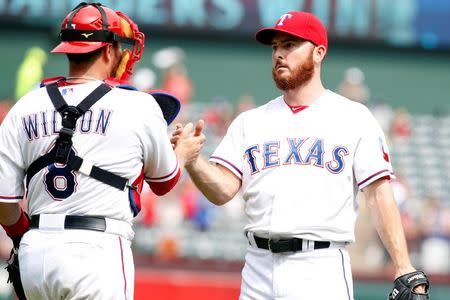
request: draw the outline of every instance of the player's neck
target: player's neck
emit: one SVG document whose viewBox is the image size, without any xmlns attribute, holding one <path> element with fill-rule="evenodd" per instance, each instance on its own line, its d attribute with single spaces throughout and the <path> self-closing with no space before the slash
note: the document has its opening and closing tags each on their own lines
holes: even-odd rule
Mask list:
<svg viewBox="0 0 450 300">
<path fill-rule="evenodd" d="M 102 65 L 98 66 L 101 62 L 96 61 L 94 64 L 82 66 L 75 66 L 71 64 L 69 70 L 69 75 L 67 78 L 71 80 L 71 82 L 79 83 L 83 83 L 95 80 L 104 80 L 108 78 L 108 74 L 105 67 Z"/>
<path fill-rule="evenodd" d="M 93 72 L 69 72 L 69 76 L 66 77 L 67 80 L 76 83 L 84 83 L 92 81 L 100 80 L 104 80 L 105 78 L 99 74 L 97 74 Z"/>
<path fill-rule="evenodd" d="M 293 106 L 308 106 L 314 103 L 326 90 L 322 84 L 320 80 L 315 80 L 313 79 L 305 85 L 294 89 L 283 91 L 284 100 L 288 105 Z"/>
<path fill-rule="evenodd" d="M 101 80 L 101 79 L 88 76 L 67 76 L 66 79 L 66 81 L 74 83 L 84 83 L 92 81 L 97 81 Z"/>
</svg>

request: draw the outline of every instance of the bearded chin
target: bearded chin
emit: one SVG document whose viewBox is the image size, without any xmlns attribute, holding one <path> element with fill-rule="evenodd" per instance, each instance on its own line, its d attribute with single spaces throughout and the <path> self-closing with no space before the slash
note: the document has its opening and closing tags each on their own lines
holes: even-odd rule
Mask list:
<svg viewBox="0 0 450 300">
<path fill-rule="evenodd" d="M 310 81 L 314 74 L 314 64 L 311 57 L 307 62 L 300 66 L 294 69 L 289 76 L 280 76 L 277 74 L 275 69 L 272 69 L 272 76 L 275 83 L 278 89 L 282 91 L 292 90 L 303 86 Z"/>
</svg>

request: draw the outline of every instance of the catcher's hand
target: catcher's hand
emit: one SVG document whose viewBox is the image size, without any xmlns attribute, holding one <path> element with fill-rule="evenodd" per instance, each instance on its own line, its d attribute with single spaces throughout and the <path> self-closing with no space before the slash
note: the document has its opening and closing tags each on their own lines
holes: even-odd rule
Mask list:
<svg viewBox="0 0 450 300">
<path fill-rule="evenodd" d="M 405 274 L 395 279 L 393 289 L 389 295 L 388 300 L 429 300 L 428 292 L 429 286 L 429 282 L 427 277 L 425 273 L 421 271 L 417 271 Z M 424 284 L 425 288 L 425 293 L 418 293 L 414 291 L 416 287 Z"/>
<path fill-rule="evenodd" d="M 14 247 L 11 251 L 11 254 L 6 267 L 5 269 L 8 271 L 9 275 L 8 279 L 8 283 L 12 283 L 17 296 L 19 300 L 26 300 L 26 297 L 23 288 L 20 275 L 19 263 L 18 254 L 18 248 Z"/>
</svg>

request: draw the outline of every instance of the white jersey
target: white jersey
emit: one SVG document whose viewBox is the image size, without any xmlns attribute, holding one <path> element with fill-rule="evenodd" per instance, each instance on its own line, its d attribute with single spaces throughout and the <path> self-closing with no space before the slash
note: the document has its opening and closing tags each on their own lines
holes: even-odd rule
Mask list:
<svg viewBox="0 0 450 300">
<path fill-rule="evenodd" d="M 294 114 L 281 96 L 264 105 L 241 114 L 231 124 L 226 135 L 209 160 L 226 167 L 242 180 L 241 194 L 245 202 L 245 211 L 249 220 L 244 230 L 263 235 L 293 237 L 315 240 L 342 242 L 354 242 L 354 225 L 357 214 L 356 194 L 358 190 L 383 177 L 394 178 L 384 134 L 375 119 L 366 107 L 327 90 L 317 101 L 299 113 Z"/>
<path fill-rule="evenodd" d="M 169 180 L 177 174 L 179 166 L 167 133 L 167 124 L 158 105 L 151 95 L 141 92 L 114 88 L 78 119 L 73 139 L 73 148 L 77 155 L 96 166 L 128 179 L 131 184 L 142 174 L 147 182 L 159 182 Z M 55 109 L 44 87 L 26 94 L 11 110 L 1 125 L 0 136 L 0 202 L 19 202 L 24 196 L 23 181 L 28 167 L 38 158 L 50 150 L 58 136 L 58 132 L 61 127 L 61 116 Z M 27 192 L 28 208 L 28 215 L 45 214 L 96 215 L 131 223 L 133 216 L 130 206 L 140 203 L 130 203 L 131 194 L 127 188 L 123 191 L 79 173 L 57 165 L 40 170 L 30 181 Z M 69 105 L 77 105 L 102 82 L 95 81 L 89 83 L 65 86 L 58 88 Z M 140 200 L 132 198 L 133 202 Z"/>
</svg>

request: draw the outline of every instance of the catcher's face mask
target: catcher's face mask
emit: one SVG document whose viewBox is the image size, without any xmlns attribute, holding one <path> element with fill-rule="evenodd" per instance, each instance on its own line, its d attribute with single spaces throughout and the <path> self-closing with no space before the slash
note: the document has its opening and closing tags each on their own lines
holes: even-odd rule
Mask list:
<svg viewBox="0 0 450 300">
<path fill-rule="evenodd" d="M 130 49 L 125 49 L 116 71 L 115 78 L 122 80 L 126 80 L 131 76 L 134 65 L 143 55 L 145 37 L 143 33 L 139 31 L 138 27 L 128 16 L 121 12 L 115 11 L 99 3 L 89 3 L 82 2 L 69 13 L 65 18 L 62 23 L 60 35 L 61 43 L 52 50 L 52 53 L 62 53 L 75 54 L 88 53 L 101 48 L 109 44 L 115 44 L 120 43 L 131 46 Z"/>
</svg>

